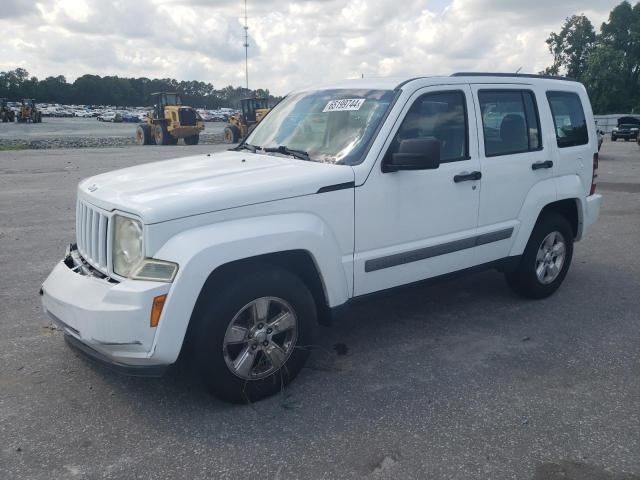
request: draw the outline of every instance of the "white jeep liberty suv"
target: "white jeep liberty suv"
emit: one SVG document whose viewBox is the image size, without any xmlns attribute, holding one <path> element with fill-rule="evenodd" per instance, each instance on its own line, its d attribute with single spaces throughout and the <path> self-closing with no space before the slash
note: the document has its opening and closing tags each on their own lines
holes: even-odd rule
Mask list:
<svg viewBox="0 0 640 480">
<path fill-rule="evenodd" d="M 210 391 L 227 401 L 246 402 L 272 395 L 296 376 L 307 358 L 314 324 L 327 321 L 354 298 L 474 267 L 499 268 L 515 292 L 533 299 L 549 296 L 562 284 L 571 262 L 574 244 L 598 218 L 602 197 L 596 193 L 597 135 L 588 96 L 582 84 L 564 79 L 526 75 L 470 73 L 441 77 L 357 80 L 294 92 L 281 101 L 245 140 L 232 151 L 146 164 L 96 176 L 79 183 L 76 213 L 76 240 L 43 284 L 43 308 L 62 329 L 69 344 L 110 367 L 135 375 L 159 375 L 176 360 L 185 345 Z"/>
</svg>

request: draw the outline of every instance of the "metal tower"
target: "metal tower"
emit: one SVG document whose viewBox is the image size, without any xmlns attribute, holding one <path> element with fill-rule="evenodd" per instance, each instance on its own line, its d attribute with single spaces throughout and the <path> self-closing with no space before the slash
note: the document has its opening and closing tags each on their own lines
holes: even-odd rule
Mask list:
<svg viewBox="0 0 640 480">
<path fill-rule="evenodd" d="M 249 45 L 248 36 L 248 29 L 247 4 L 247 0 L 244 0 L 244 43 L 243 45 L 245 49 L 245 74 L 246 86 L 247 92 L 249 89 L 249 85 L 248 64 L 248 49 Z"/>
</svg>

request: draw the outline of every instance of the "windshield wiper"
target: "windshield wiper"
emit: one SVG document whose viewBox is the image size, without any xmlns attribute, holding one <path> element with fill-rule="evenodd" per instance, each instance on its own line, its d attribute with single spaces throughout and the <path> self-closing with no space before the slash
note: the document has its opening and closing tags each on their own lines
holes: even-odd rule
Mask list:
<svg viewBox="0 0 640 480">
<path fill-rule="evenodd" d="M 252 153 L 256 153 L 256 152 L 259 147 L 246 143 L 243 143 L 232 149 L 232 150 L 237 151 L 241 150 L 246 149 L 252 152 Z"/>
<path fill-rule="evenodd" d="M 263 148 L 263 151 L 269 153 L 274 152 L 292 156 L 299 159 L 306 160 L 311 160 L 309 154 L 305 151 L 293 149 L 289 149 L 287 146 L 281 145 L 277 147 L 267 147 Z"/>
</svg>

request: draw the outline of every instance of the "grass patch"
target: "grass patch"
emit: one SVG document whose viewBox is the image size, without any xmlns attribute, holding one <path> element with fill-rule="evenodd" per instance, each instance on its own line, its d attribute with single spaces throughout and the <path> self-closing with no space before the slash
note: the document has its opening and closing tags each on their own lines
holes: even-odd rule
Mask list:
<svg viewBox="0 0 640 480">
<path fill-rule="evenodd" d="M 29 145 L 25 144 L 0 144 L 0 151 L 14 151 L 25 150 L 29 149 Z"/>
</svg>

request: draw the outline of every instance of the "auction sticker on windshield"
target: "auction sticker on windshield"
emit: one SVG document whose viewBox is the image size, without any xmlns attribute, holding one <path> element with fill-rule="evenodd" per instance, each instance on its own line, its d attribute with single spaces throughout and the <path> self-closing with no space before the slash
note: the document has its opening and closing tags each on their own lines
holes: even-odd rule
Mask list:
<svg viewBox="0 0 640 480">
<path fill-rule="evenodd" d="M 361 99 L 349 99 L 331 100 L 324 108 L 323 112 L 350 111 L 356 111 L 360 109 L 366 99 L 359 98 Z"/>
</svg>

